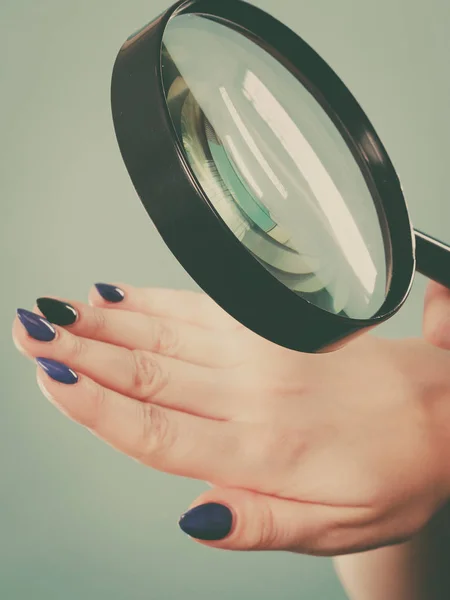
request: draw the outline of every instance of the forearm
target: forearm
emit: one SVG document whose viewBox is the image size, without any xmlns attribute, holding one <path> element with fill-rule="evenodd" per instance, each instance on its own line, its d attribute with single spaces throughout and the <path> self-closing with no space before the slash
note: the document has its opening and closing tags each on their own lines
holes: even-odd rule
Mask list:
<svg viewBox="0 0 450 600">
<path fill-rule="evenodd" d="M 450 596 L 450 503 L 437 514 L 428 526 L 412 540 L 404 544 L 380 549 L 364 553 L 335 558 L 335 567 L 347 593 L 351 600 L 448 600 Z"/>
</svg>

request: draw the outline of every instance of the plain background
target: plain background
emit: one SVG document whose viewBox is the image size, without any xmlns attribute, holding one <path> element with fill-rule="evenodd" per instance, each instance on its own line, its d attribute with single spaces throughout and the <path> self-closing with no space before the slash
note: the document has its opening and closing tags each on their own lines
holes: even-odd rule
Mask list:
<svg viewBox="0 0 450 600">
<path fill-rule="evenodd" d="M 130 0 L 122 3 L 100 0 L 0 0 L 0 145 L 1 267 L 0 325 L 1 379 L 0 449 L 0 597 L 10 600 L 57 600 L 228 599 L 265 600 L 315 599 L 340 600 L 344 599 L 329 560 L 282 554 L 235 554 L 206 550 L 187 539 L 177 529 L 177 519 L 205 485 L 152 472 L 115 452 L 60 415 L 42 397 L 35 383 L 34 367 L 15 351 L 9 334 L 16 307 L 31 308 L 37 296 L 52 294 L 84 300 L 92 282 L 124 280 L 132 284 L 197 289 L 158 237 L 137 198 L 123 166 L 114 137 L 109 104 L 110 73 L 117 51 L 126 37 L 166 8 L 166 0 Z M 450 6 L 447 0 L 338 0 L 261 0 L 256 3 L 294 28 L 332 65 L 358 98 L 376 127 L 400 173 L 415 225 L 450 242 L 450 204 L 448 196 L 450 120 L 449 50 Z M 419 335 L 424 283 L 419 277 L 408 304 L 380 333 L 390 336 Z"/>
</svg>

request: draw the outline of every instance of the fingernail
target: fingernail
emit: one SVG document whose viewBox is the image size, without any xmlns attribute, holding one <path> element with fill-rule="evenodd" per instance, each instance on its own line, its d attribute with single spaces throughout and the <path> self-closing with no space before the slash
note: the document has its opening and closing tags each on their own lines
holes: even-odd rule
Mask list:
<svg viewBox="0 0 450 600">
<path fill-rule="evenodd" d="M 45 342 L 49 342 L 54 340 L 56 336 L 56 331 L 48 321 L 39 315 L 24 309 L 18 309 L 17 314 L 20 321 L 30 336 L 37 341 Z"/>
<path fill-rule="evenodd" d="M 232 526 L 232 513 L 229 508 L 223 505 L 215 503 L 208 503 L 194 508 L 183 515 L 179 521 L 179 525 L 182 531 L 193 538 L 206 541 L 217 541 L 226 538 L 230 533 Z"/>
<path fill-rule="evenodd" d="M 113 303 L 119 303 L 123 301 L 125 297 L 125 293 L 119 288 L 115 286 L 101 283 L 97 283 L 95 286 L 98 292 L 102 298 L 108 302 Z"/>
<path fill-rule="evenodd" d="M 43 314 L 47 320 L 54 324 L 61 326 L 68 326 L 74 324 L 78 318 L 78 314 L 75 308 L 69 304 L 50 298 L 39 298 L 37 301 L 37 305 L 39 309 Z"/>
<path fill-rule="evenodd" d="M 63 384 L 72 385 L 77 383 L 79 379 L 77 374 L 71 369 L 65 365 L 59 362 L 55 361 L 51 359 L 43 358 L 36 358 L 37 364 L 46 372 L 49 377 L 58 382 Z"/>
</svg>

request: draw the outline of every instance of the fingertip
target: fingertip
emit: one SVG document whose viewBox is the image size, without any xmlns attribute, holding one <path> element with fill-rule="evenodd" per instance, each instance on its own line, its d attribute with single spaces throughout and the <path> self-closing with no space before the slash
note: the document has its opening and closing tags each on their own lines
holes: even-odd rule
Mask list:
<svg viewBox="0 0 450 600">
<path fill-rule="evenodd" d="M 192 503 L 186 512 L 182 514 L 179 520 L 179 526 L 181 530 L 195 541 L 214 548 L 226 550 L 243 550 L 258 549 L 261 540 L 261 536 L 258 528 L 262 514 L 261 509 L 265 501 L 261 495 L 251 491 L 228 488 L 224 489 L 216 487 L 205 492 Z"/>
<path fill-rule="evenodd" d="M 65 364 L 52 359 L 41 357 L 37 357 L 35 361 L 39 367 L 43 370 L 50 379 L 58 383 L 66 385 L 76 385 L 79 381 L 79 377 L 77 373 Z"/>
<path fill-rule="evenodd" d="M 15 346 L 19 353 L 26 357 L 28 357 L 28 355 L 24 347 L 21 343 L 20 340 L 19 333 L 21 326 L 18 321 L 17 316 L 13 323 L 12 328 L 12 339 Z"/>
<path fill-rule="evenodd" d="M 63 327 L 70 327 L 77 323 L 79 316 L 79 311 L 70 303 L 64 300 L 57 298 L 44 296 L 37 299 L 35 312 L 38 312 L 44 316 L 50 323 Z"/>
<path fill-rule="evenodd" d="M 32 312 L 41 316 L 45 318 L 45 316 L 39 308 L 38 304 L 36 303 L 35 303 L 32 309 Z"/>
<path fill-rule="evenodd" d="M 62 401 L 61 392 L 61 387 L 65 388 L 69 386 L 62 386 L 49 377 L 41 367 L 37 366 L 36 373 L 36 378 L 37 384 L 42 394 L 49 402 L 52 405 L 67 418 L 71 419 L 70 411 L 66 407 L 64 401 Z"/>
<path fill-rule="evenodd" d="M 130 287 L 120 283 L 107 283 L 99 282 L 94 284 L 89 293 L 89 303 L 92 306 L 99 306 L 106 307 L 123 303 L 126 297 Z"/>
<path fill-rule="evenodd" d="M 38 386 L 44 397 L 53 404 L 56 404 L 54 397 L 49 388 L 46 384 L 50 379 L 44 373 L 41 368 L 37 365 L 36 374 L 36 378 Z"/>
<path fill-rule="evenodd" d="M 100 295 L 95 285 L 92 285 L 89 291 L 88 296 L 88 304 L 91 306 L 95 307 L 99 307 L 99 306 L 103 307 L 106 303 L 102 297 Z"/>
<path fill-rule="evenodd" d="M 180 519 L 180 528 L 197 542 L 219 549 L 243 551 L 280 550 L 295 550 L 310 554 L 328 551 L 320 546 L 331 541 L 325 539 L 333 524 L 337 522 L 341 511 L 340 507 L 324 507 L 318 504 L 304 503 L 263 494 L 248 490 L 233 488 L 217 488 L 203 493 Z"/>
<path fill-rule="evenodd" d="M 30 358 L 30 353 L 26 346 L 29 342 L 34 343 L 34 340 L 28 336 L 23 325 L 22 324 L 16 311 L 16 314 L 12 324 L 12 331 L 11 329 L 13 343 L 18 351 L 26 358 Z"/>
<path fill-rule="evenodd" d="M 192 507 L 180 517 L 178 524 L 181 530 L 187 535 L 195 540 L 202 542 L 221 542 L 227 539 L 232 532 L 234 520 L 233 510 L 223 502 L 201 502 Z"/>
</svg>

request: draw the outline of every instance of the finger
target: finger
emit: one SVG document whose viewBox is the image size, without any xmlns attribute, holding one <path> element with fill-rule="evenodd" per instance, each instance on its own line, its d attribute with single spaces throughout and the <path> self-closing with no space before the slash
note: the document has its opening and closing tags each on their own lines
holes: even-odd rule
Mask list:
<svg viewBox="0 0 450 600">
<path fill-rule="evenodd" d="M 156 317 L 162 317 L 179 320 L 208 329 L 225 330 L 240 328 L 240 324 L 220 307 L 207 295 L 190 291 L 155 288 L 138 288 L 120 283 L 113 286 L 98 283 L 91 291 L 89 295 L 90 303 L 97 306 L 110 308 L 114 306 L 123 310 L 128 310 L 145 314 Z M 113 298 L 117 299 L 115 303 L 110 303 Z M 118 290 L 114 296 L 113 290 Z"/>
<path fill-rule="evenodd" d="M 443 286 L 434 282 L 430 282 L 426 293 L 424 310 L 423 325 L 423 332 L 425 339 L 435 346 L 445 349 L 450 349 L 450 290 Z"/>
<path fill-rule="evenodd" d="M 360 509 L 337 507 L 289 500 L 245 490 L 215 488 L 204 493 L 181 518 L 179 524 L 182 531 L 201 543 L 215 548 L 244 551 L 267 550 L 285 550 L 320 556 L 330 556 L 366 548 L 367 540 L 363 524 L 367 518 L 366 513 Z"/>
<path fill-rule="evenodd" d="M 270 493 L 282 487 L 286 480 L 286 471 L 283 467 L 285 453 L 280 449 L 280 457 L 272 455 L 274 448 L 280 445 L 272 426 L 260 426 L 244 422 L 207 419 L 153 404 L 140 402 L 102 386 L 85 375 L 78 373 L 70 366 L 40 357 L 36 359 L 46 372 L 38 372 L 39 383 L 45 395 L 67 415 L 119 450 L 156 469 L 178 475 L 211 482 L 216 485 L 250 489 L 259 489 L 264 493 Z"/>
<path fill-rule="evenodd" d="M 234 487 L 253 486 L 262 470 L 247 458 L 261 449 L 258 440 L 251 435 L 251 425 L 240 423 L 210 420 L 150 404 L 144 404 L 101 386 L 84 375 L 80 375 L 62 363 L 38 358 L 38 384 L 45 396 L 67 416 L 88 429 L 97 436 L 118 450 L 155 469 L 169 473 L 198 480 L 229 481 Z M 268 480 L 276 480 L 278 472 L 269 466 L 264 473 Z"/>
<path fill-rule="evenodd" d="M 218 333 L 178 320 L 161 317 L 154 317 L 138 312 L 90 306 L 80 302 L 70 302 L 57 298 L 40 298 L 37 302 L 38 309 L 50 322 L 63 326 L 70 326 L 70 331 L 79 336 L 104 342 L 133 350 L 144 350 L 200 365 L 223 367 L 232 366 L 238 361 L 240 352 L 236 337 L 229 332 Z"/>
<path fill-rule="evenodd" d="M 144 404 L 101 386 L 84 375 L 78 374 L 73 370 L 59 362 L 38 358 L 39 369 L 37 375 L 39 386 L 46 397 L 66 415 L 118 450 L 155 469 L 178 475 L 200 479 L 210 476 L 220 464 L 237 463 L 234 424 L 223 421 L 212 421 L 150 404 Z"/>
<path fill-rule="evenodd" d="M 232 399 L 235 394 L 231 387 L 231 381 L 224 371 L 205 368 L 141 350 L 130 351 L 124 348 L 76 336 L 64 329 L 53 327 L 54 338 L 45 343 L 32 337 L 17 318 L 13 328 L 13 336 L 17 346 L 28 356 L 48 358 L 69 364 L 71 368 L 86 375 L 101 385 L 142 402 L 150 402 L 180 410 L 188 413 L 203 415 L 216 419 L 228 419 L 232 414 Z M 28 329 L 34 318 L 45 322 L 45 320 L 32 313 L 26 313 L 27 320 L 22 317 Z"/>
</svg>

